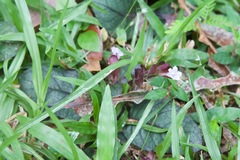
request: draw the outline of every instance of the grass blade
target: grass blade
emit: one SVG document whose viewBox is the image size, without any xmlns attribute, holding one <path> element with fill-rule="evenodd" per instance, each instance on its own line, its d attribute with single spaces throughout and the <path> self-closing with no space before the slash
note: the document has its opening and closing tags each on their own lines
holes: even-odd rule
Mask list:
<svg viewBox="0 0 240 160">
<path fill-rule="evenodd" d="M 22 150 L 20 145 L 18 141 L 16 140 L 14 140 L 11 145 L 11 146 L 13 150 L 13 154 L 17 156 L 19 160 L 24 160 L 24 158 Z M 2 132 L 6 137 L 11 137 L 9 136 L 13 135 L 13 132 L 10 126 L 5 122 L 1 122 L 0 125 L 0 129 Z"/>
<path fill-rule="evenodd" d="M 33 136 L 37 138 L 45 143 L 49 146 L 53 148 L 58 152 L 68 159 L 74 159 L 72 152 L 67 142 L 63 136 L 58 132 L 51 128 L 41 123 L 39 123 L 29 129 L 28 132 Z M 78 153 L 79 159 L 84 160 L 89 160 L 89 159 L 81 149 L 74 145 L 75 148 Z M 18 118 L 21 123 L 26 123 L 32 120 L 22 116 L 19 116 Z M 39 132 L 40 131 L 42 132 Z"/>
<path fill-rule="evenodd" d="M 172 120 L 171 130 L 172 134 L 171 138 L 172 144 L 172 157 L 176 159 L 180 159 L 179 146 L 179 138 L 178 131 L 179 127 L 177 125 L 176 112 L 176 108 L 174 100 L 172 103 L 172 116 L 171 114 Z"/>
<path fill-rule="evenodd" d="M 155 101 L 150 101 L 143 113 L 142 117 L 141 118 L 138 123 L 138 124 L 134 130 L 132 134 L 126 143 L 119 149 L 118 154 L 118 158 L 119 160 L 122 155 L 127 149 L 134 139 L 138 133 L 145 121 L 145 120 L 152 109 L 152 108 L 154 105 Z"/>
<path fill-rule="evenodd" d="M 21 19 L 22 19 L 22 24 L 24 35 L 25 41 L 29 52 L 32 59 L 32 70 L 33 72 L 32 77 L 35 91 L 38 98 L 38 102 L 43 102 L 43 100 L 41 96 L 42 91 L 43 79 L 42 72 L 42 68 L 39 50 L 37 41 L 33 26 L 32 27 L 32 23 L 29 11 L 25 0 L 15 0 L 15 2 L 19 11 Z"/>
<path fill-rule="evenodd" d="M 54 123 L 62 134 L 66 141 L 72 152 L 74 160 L 75 159 L 79 159 L 76 149 L 73 142 L 73 138 L 72 140 L 69 135 L 68 134 L 68 133 L 62 124 L 56 116 L 48 107 L 48 106 L 43 107 L 45 108 L 50 117 L 53 121 Z"/>
<path fill-rule="evenodd" d="M 103 99 L 100 110 L 98 123 L 97 142 L 97 151 L 96 160 L 101 160 L 103 159 L 108 160 L 112 160 L 114 156 L 114 153 L 116 153 L 115 148 L 116 150 L 116 144 L 117 126 L 116 113 L 115 108 L 112 101 L 111 93 L 109 85 L 107 85 L 103 98 Z"/>
<path fill-rule="evenodd" d="M 204 139 L 210 155 L 212 159 L 216 160 L 221 159 L 221 155 L 219 149 L 219 148 L 216 141 L 211 133 L 208 123 L 208 121 L 206 113 L 201 103 L 201 102 L 200 98 L 196 98 L 194 104 L 195 102 L 195 108 L 196 108 L 200 123 L 200 124 L 202 131 Z M 197 93 L 194 86 L 190 76 L 189 77 L 189 83 L 190 81 L 193 97 L 196 97 L 197 95 Z M 190 75 L 189 72 L 188 75 Z"/>
<path fill-rule="evenodd" d="M 156 15 L 150 7 L 142 0 L 138 0 L 138 2 L 143 12 L 145 10 L 147 11 L 144 14 L 147 19 L 148 20 L 150 24 L 156 32 L 159 37 L 162 38 L 165 36 L 165 30 L 164 26 Z"/>
<path fill-rule="evenodd" d="M 89 90 L 95 86 L 105 78 L 112 72 L 116 69 L 123 66 L 128 65 L 130 62 L 130 60 L 122 60 L 120 61 L 115 63 L 107 67 L 89 79 L 80 86 L 71 94 L 55 105 L 50 109 L 54 112 L 55 112 L 59 110 L 67 104 L 72 101 L 81 96 L 81 95 Z M 5 148 L 15 139 L 16 139 L 26 130 L 37 124 L 43 120 L 48 117 L 48 114 L 45 112 L 40 115 L 28 121 L 22 125 L 17 129 L 16 128 L 15 134 L 4 141 L 0 147 L 0 153 Z"/>
</svg>

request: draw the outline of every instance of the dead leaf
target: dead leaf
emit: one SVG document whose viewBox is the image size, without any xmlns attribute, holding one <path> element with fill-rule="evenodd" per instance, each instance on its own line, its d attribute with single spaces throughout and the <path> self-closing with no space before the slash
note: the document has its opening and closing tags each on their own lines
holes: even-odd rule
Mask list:
<svg viewBox="0 0 240 160">
<path fill-rule="evenodd" d="M 208 38 L 215 42 L 219 45 L 221 46 L 225 46 L 234 44 L 234 37 L 233 33 L 227 32 L 227 31 L 223 29 L 218 27 L 212 26 L 205 24 L 201 24 L 200 26 L 202 31 L 203 31 Z"/>
<path fill-rule="evenodd" d="M 92 102 L 89 96 L 90 95 L 84 94 L 82 96 L 78 98 L 73 102 L 70 103 L 63 107 L 66 108 L 72 108 L 75 112 L 76 113 L 81 117 L 83 117 L 92 113 L 93 109 L 92 106 Z"/>
<path fill-rule="evenodd" d="M 235 85 L 240 85 L 240 76 L 233 72 L 229 72 L 231 73 L 227 76 L 216 79 L 210 79 L 203 77 L 198 78 L 194 83 L 195 88 L 197 91 L 205 89 L 214 90 L 220 89 L 221 87 Z M 186 85 L 185 89 L 187 92 L 191 91 L 191 88 L 189 84 L 187 85 Z"/>
<path fill-rule="evenodd" d="M 188 14 L 189 16 L 191 13 L 191 12 L 189 8 L 187 7 L 186 2 L 185 0 L 178 0 L 178 2 L 180 6 L 180 8 L 184 9 Z"/>
<path fill-rule="evenodd" d="M 87 31 L 91 30 L 97 33 L 100 40 L 100 48 L 101 46 L 100 52 L 90 52 L 86 57 L 86 59 L 88 63 L 82 66 L 82 68 L 84 68 L 89 71 L 91 72 L 94 71 L 100 71 L 101 69 L 100 62 L 102 59 L 103 45 L 101 32 L 98 26 L 94 25 L 90 25 L 88 29 L 87 30 Z"/>
<path fill-rule="evenodd" d="M 137 104 L 141 103 L 144 99 L 144 96 L 149 92 L 147 91 L 135 91 L 131 92 L 117 96 L 113 97 L 113 101 L 115 105 L 121 102 L 133 102 Z"/>
<path fill-rule="evenodd" d="M 208 63 L 209 67 L 210 67 L 216 71 L 216 72 L 222 76 L 227 76 L 229 73 L 229 69 L 224 65 L 218 63 L 214 61 L 211 57 L 210 55 L 209 58 Z"/>
<path fill-rule="evenodd" d="M 213 52 L 213 53 L 217 53 L 216 49 L 215 48 L 212 44 L 210 40 L 208 38 L 204 31 L 202 29 L 200 25 L 198 25 L 200 24 L 196 22 L 195 24 L 199 31 L 199 36 L 200 34 L 199 39 L 199 41 L 203 43 L 204 43 L 210 47 Z"/>
</svg>

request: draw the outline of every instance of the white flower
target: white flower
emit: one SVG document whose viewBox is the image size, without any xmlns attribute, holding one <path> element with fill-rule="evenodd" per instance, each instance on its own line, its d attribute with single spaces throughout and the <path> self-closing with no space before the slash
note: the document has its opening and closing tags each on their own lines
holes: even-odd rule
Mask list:
<svg viewBox="0 0 240 160">
<path fill-rule="evenodd" d="M 114 46 L 112 47 L 111 48 L 112 55 L 114 55 L 118 57 L 119 60 L 120 58 L 120 57 L 124 55 L 120 49 Z"/>
<path fill-rule="evenodd" d="M 182 72 L 178 71 L 178 69 L 175 65 L 173 68 L 169 68 L 168 71 L 169 72 L 165 75 L 173 79 L 174 80 L 181 80 Z"/>
<path fill-rule="evenodd" d="M 141 12 L 144 13 L 148 12 L 147 11 L 147 8 L 142 8 Z"/>
</svg>

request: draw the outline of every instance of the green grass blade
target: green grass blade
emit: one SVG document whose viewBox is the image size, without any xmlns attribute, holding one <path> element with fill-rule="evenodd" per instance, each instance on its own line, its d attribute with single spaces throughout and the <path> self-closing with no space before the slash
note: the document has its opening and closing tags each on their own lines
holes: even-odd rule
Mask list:
<svg viewBox="0 0 240 160">
<path fill-rule="evenodd" d="M 169 129 L 164 139 L 156 148 L 156 152 L 159 159 L 162 159 L 166 152 L 169 148 L 171 143 L 171 139 L 172 129 L 171 130 L 172 124 L 169 128 Z M 178 113 L 176 119 L 177 124 L 177 128 L 179 128 L 182 123 L 182 122 L 187 111 L 191 106 L 195 100 L 198 96 L 198 95 L 193 98 L 187 103 L 186 103 Z"/>
<path fill-rule="evenodd" d="M 56 116 L 48 107 L 48 106 L 43 107 L 45 108 L 50 117 L 53 121 L 54 123 L 62 134 L 70 148 L 72 152 L 73 156 L 74 159 L 77 160 L 79 159 L 76 149 L 74 145 L 73 139 L 71 139 L 71 138 L 68 134 L 68 133 L 62 124 Z"/>
<path fill-rule="evenodd" d="M 79 5 L 73 12 L 68 12 L 65 17 L 63 22 L 63 26 L 64 25 L 76 18 L 80 15 L 86 13 L 87 9 L 88 9 L 88 5 L 90 4 L 92 0 L 86 0 L 81 3 Z M 60 20 L 57 21 L 49 26 L 49 28 L 55 28 L 57 27 Z"/>
<path fill-rule="evenodd" d="M 50 109 L 54 112 L 55 112 L 59 110 L 65 106 L 65 105 L 79 97 L 84 93 L 86 92 L 95 86 L 105 78 L 113 71 L 118 68 L 129 64 L 130 62 L 130 60 L 122 60 L 120 61 L 115 63 L 107 67 L 89 79 L 80 86 L 71 94 L 55 105 Z M 45 112 L 40 115 L 25 123 L 15 130 L 15 134 L 11 137 L 8 139 L 16 139 L 20 135 L 26 130 L 37 124 L 43 120 L 48 117 L 48 114 Z M 11 143 L 11 140 L 5 140 L 1 146 L 0 147 L 0 152 L 7 146 Z"/>
<path fill-rule="evenodd" d="M 127 149 L 134 139 L 138 133 L 144 123 L 145 120 L 152 109 L 152 108 L 154 105 L 155 101 L 150 101 L 143 113 L 143 114 L 141 118 L 138 123 L 138 124 L 134 130 L 132 134 L 129 138 L 127 142 L 119 149 L 118 154 L 118 159 L 120 159 L 120 158 L 124 152 L 126 152 Z"/>
<path fill-rule="evenodd" d="M 51 60 L 49 66 L 49 68 L 43 83 L 43 88 L 41 97 L 42 97 L 44 101 L 47 93 L 47 92 L 50 79 L 51 74 L 55 59 L 56 55 L 57 46 L 59 42 L 60 36 L 62 25 L 63 20 L 67 9 L 68 3 L 69 1 L 67 0 L 67 1 L 64 8 L 60 18 L 59 21 L 57 28 L 57 30 L 55 34 L 54 35 L 54 43 L 51 56 Z"/>
<path fill-rule="evenodd" d="M 40 160 L 44 160 L 33 148 L 24 143 L 20 143 L 21 147 L 26 151 L 36 158 L 36 159 Z"/>
<path fill-rule="evenodd" d="M 116 113 L 115 108 L 112 101 L 111 93 L 109 85 L 107 85 L 107 86 L 104 93 L 103 99 L 100 110 L 98 123 L 97 134 L 97 151 L 96 160 L 112 160 L 114 156 L 114 153 L 116 153 L 115 149 L 116 144 L 117 132 L 117 126 Z"/>
<path fill-rule="evenodd" d="M 150 24 L 156 32 L 159 37 L 162 38 L 165 36 L 165 30 L 164 26 L 156 15 L 150 7 L 142 0 L 138 0 L 138 2 L 142 10 L 143 11 L 147 11 L 144 14 L 147 19 L 148 20 Z"/>
<path fill-rule="evenodd" d="M 178 135 L 179 131 L 178 132 L 179 127 L 177 125 L 176 112 L 176 108 L 174 100 L 172 103 L 172 113 L 171 118 L 172 118 L 171 122 L 172 120 L 171 127 L 172 133 L 171 137 L 172 145 L 172 157 L 178 159 L 180 159 L 179 146 L 179 133 Z"/>
<path fill-rule="evenodd" d="M 212 159 L 217 160 L 221 159 L 221 155 L 219 149 L 219 148 L 216 141 L 211 133 L 208 123 L 208 121 L 206 113 L 201 103 L 201 102 L 200 98 L 196 98 L 194 104 L 195 102 L 195 108 L 196 108 L 200 123 L 200 124 L 202 131 L 204 139 L 210 155 Z M 197 93 L 194 86 L 190 76 L 189 77 L 189 83 L 190 81 L 193 97 L 196 97 L 197 95 Z M 189 72 L 188 75 L 190 75 Z"/>
<path fill-rule="evenodd" d="M 32 23 L 29 11 L 25 0 L 15 0 L 22 22 L 23 29 L 25 41 L 29 52 L 32 59 L 32 73 L 33 71 L 32 77 L 35 91 L 38 98 L 38 102 L 43 102 L 43 100 L 41 96 L 43 83 L 42 68 L 39 50 L 36 37 Z"/>
<path fill-rule="evenodd" d="M 22 150 L 20 145 L 18 141 L 16 140 L 14 140 L 11 144 L 11 146 L 14 152 L 12 153 L 15 154 L 18 158 L 20 160 L 24 160 L 24 158 Z M 8 137 L 12 136 L 13 134 L 12 128 L 5 122 L 1 122 L 0 125 L 0 129 L 5 136 Z"/>
<path fill-rule="evenodd" d="M 18 157 L 14 154 L 12 150 L 8 148 L 6 148 L 1 152 L 1 156 L 2 156 L 9 160 L 16 160 Z M 0 146 L 2 144 L 1 140 L 0 142 Z"/>
<path fill-rule="evenodd" d="M 49 146 L 54 149 L 68 159 L 74 159 L 72 152 L 67 142 L 63 136 L 63 135 L 51 128 L 41 123 L 39 123 L 29 129 L 28 132 L 33 135 L 32 136 L 37 138 L 48 145 Z M 76 146 L 74 146 L 78 153 L 79 159 L 84 160 L 89 160 L 89 159 L 83 151 Z M 18 118 L 20 122 L 24 124 L 32 120 L 25 117 L 21 116 L 20 116 Z"/>
</svg>

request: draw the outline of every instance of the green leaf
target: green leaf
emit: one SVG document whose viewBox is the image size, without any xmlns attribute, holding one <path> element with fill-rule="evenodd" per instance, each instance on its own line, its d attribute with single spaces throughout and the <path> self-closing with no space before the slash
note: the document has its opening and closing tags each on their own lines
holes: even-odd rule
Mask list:
<svg viewBox="0 0 240 160">
<path fill-rule="evenodd" d="M 215 61 L 221 64 L 228 65 L 226 64 L 231 64 L 234 60 L 234 58 L 231 54 L 230 52 L 219 52 L 215 54 L 211 57 L 215 60 Z"/>
<path fill-rule="evenodd" d="M 150 78 L 150 83 L 152 86 L 161 87 L 168 87 L 170 83 L 169 84 L 168 78 L 166 78 L 162 76 L 158 76 L 156 77 L 155 77 L 151 79 Z"/>
<path fill-rule="evenodd" d="M 215 108 L 211 108 L 206 112 L 207 114 L 207 116 L 210 121 L 213 120 L 223 123 L 224 123 L 236 120 L 238 118 L 240 118 L 240 109 L 238 108 L 230 107 L 226 108 L 218 107 L 213 107 Z"/>
<path fill-rule="evenodd" d="M 53 68 L 50 79 L 47 93 L 46 100 L 47 101 L 49 106 L 53 106 L 54 105 L 65 97 L 72 93 L 73 89 L 74 89 L 74 85 L 62 81 L 56 78 L 55 76 L 70 77 L 76 78 L 77 76 L 77 72 L 73 70 L 66 70 L 59 68 L 55 68 L 57 67 Z M 37 97 L 34 91 L 33 82 L 31 76 L 32 78 L 32 68 L 30 68 L 21 73 L 19 76 L 20 89 L 24 92 L 35 101 L 37 100 Z M 42 70 L 42 71 L 45 76 L 48 70 L 48 67 L 44 66 L 43 65 Z"/>
<path fill-rule="evenodd" d="M 38 123 L 29 129 L 28 131 L 32 136 L 37 138 L 45 143 L 50 147 L 54 149 L 68 159 L 73 159 L 73 155 L 71 150 L 67 142 L 63 136 L 63 135 L 51 128 L 41 123 Z M 89 159 L 81 149 L 74 145 L 75 149 L 77 152 L 79 158 L 83 160 L 89 160 Z M 24 124 L 30 121 L 31 119 L 21 116 L 18 117 L 18 118 L 20 122 Z"/>
<path fill-rule="evenodd" d="M 162 133 L 160 134 L 152 132 L 147 131 L 141 128 L 139 132 L 133 141 L 132 143 L 137 146 L 141 148 L 143 147 L 144 150 L 155 150 L 156 146 L 164 140 L 166 133 Z M 186 114 L 182 124 L 185 134 L 190 137 L 190 141 L 191 143 L 202 144 L 201 132 L 199 128 L 191 118 L 187 115 Z M 168 103 L 165 107 L 156 113 L 155 114 L 156 116 L 156 120 L 154 122 L 153 118 L 148 122 L 147 123 L 147 124 L 152 125 L 159 128 L 169 128 L 169 127 L 171 123 L 171 118 L 172 108 L 170 103 Z M 136 104 L 132 106 L 129 114 L 129 118 L 139 120 L 148 102 L 149 101 L 143 101 L 143 102 L 137 105 Z M 128 125 L 123 128 L 123 133 L 128 139 L 135 128 L 135 126 L 128 126 Z M 155 111 L 159 109 L 164 102 L 164 100 L 160 100 L 156 101 L 150 113 L 150 114 L 156 112 Z M 180 107 L 176 106 L 177 113 L 180 109 Z M 198 149 L 194 147 L 194 151 L 198 151 Z"/>
<path fill-rule="evenodd" d="M 188 99 L 189 99 L 187 94 L 183 88 L 177 86 L 175 87 L 176 86 L 171 86 L 170 91 L 171 91 L 171 95 L 172 94 L 177 98 L 183 101 L 188 101 Z"/>
<path fill-rule="evenodd" d="M 102 102 L 100 111 L 99 116 L 97 131 L 97 152 L 96 159 L 99 160 L 104 160 L 102 159 L 108 160 L 112 160 L 114 156 L 115 153 L 116 155 L 116 144 L 117 126 L 116 113 L 115 108 L 112 101 L 111 93 L 109 85 L 108 85 L 105 90 L 105 91 Z"/>
<path fill-rule="evenodd" d="M 188 68 L 196 68 L 200 66 L 208 61 L 208 54 L 204 52 L 193 49 L 189 49 L 186 48 L 182 49 L 176 49 L 168 53 L 170 54 L 166 57 L 165 61 L 169 63 L 173 66 L 180 66 Z"/>
<path fill-rule="evenodd" d="M 150 100 L 158 100 L 163 98 L 168 94 L 168 90 L 163 88 L 157 88 L 159 89 L 155 89 L 147 93 L 147 95 L 143 98 Z"/>
<path fill-rule="evenodd" d="M 63 123 L 64 126 L 70 128 L 75 131 L 79 132 L 81 134 L 95 134 L 97 132 L 97 128 L 96 127 L 93 123 L 89 122 L 81 122 L 71 121 L 73 122 L 69 122 Z"/>
<path fill-rule="evenodd" d="M 78 45 L 83 49 L 90 51 L 99 52 L 101 51 L 101 46 L 99 37 L 97 33 L 91 30 L 79 34 L 77 41 Z"/>
<path fill-rule="evenodd" d="M 111 34 L 113 34 L 118 27 L 121 28 L 126 28 L 134 17 L 136 12 L 137 6 L 135 5 L 135 1 L 131 0 L 132 1 L 126 0 L 93 0 L 94 4 L 98 7 L 93 7 L 92 9 L 94 14 L 96 17 L 100 22 L 105 29 Z"/>
</svg>

